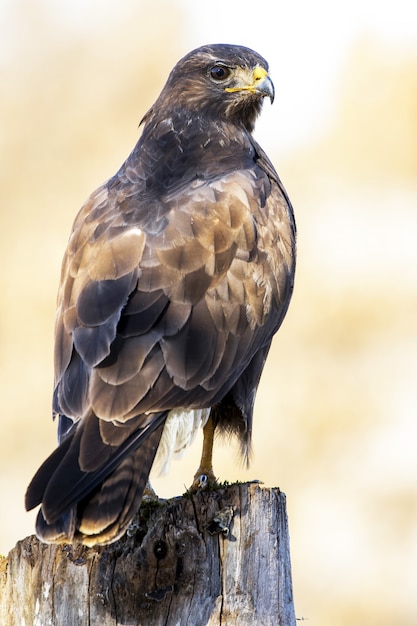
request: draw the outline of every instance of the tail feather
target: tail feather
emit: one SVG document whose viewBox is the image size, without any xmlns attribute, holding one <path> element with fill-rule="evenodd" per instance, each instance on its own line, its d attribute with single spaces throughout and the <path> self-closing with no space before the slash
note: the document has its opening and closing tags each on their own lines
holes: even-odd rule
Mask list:
<svg viewBox="0 0 417 626">
<path fill-rule="evenodd" d="M 120 446 L 112 446 L 105 444 L 99 436 L 94 449 L 94 470 L 86 471 L 80 467 L 81 445 L 83 434 L 83 424 L 79 424 L 74 434 L 66 439 L 40 468 L 29 486 L 26 496 L 26 506 L 28 510 L 41 503 L 36 526 L 36 534 L 42 541 L 59 543 L 75 541 L 90 545 L 109 543 L 116 540 L 123 534 L 139 506 L 161 437 L 166 414 L 162 413 L 153 416 L 152 422 L 147 418 L 146 426 L 133 432 L 127 428 L 127 437 Z M 99 419 L 93 416 L 97 426 L 97 434 L 100 434 Z M 91 438 L 93 430 L 90 421 L 87 435 Z M 101 445 L 102 465 L 98 462 Z M 114 426 L 119 432 L 124 426 Z"/>
<path fill-rule="evenodd" d="M 69 437 L 45 460 L 34 476 L 25 494 L 25 507 L 27 511 L 31 510 L 42 503 L 43 496 L 51 476 L 54 474 L 68 450 L 72 441 L 72 437 Z"/>
<path fill-rule="evenodd" d="M 106 544 L 113 542 L 123 535 L 140 505 L 162 432 L 163 425 L 146 440 L 141 447 L 123 461 L 114 473 L 106 479 L 100 489 L 79 513 L 79 519 L 74 539 L 87 545 Z"/>
<path fill-rule="evenodd" d="M 74 537 L 76 522 L 76 507 L 73 506 L 53 524 L 49 524 L 46 522 L 41 508 L 38 513 L 36 521 L 35 531 L 38 538 L 45 543 L 70 543 Z"/>
</svg>

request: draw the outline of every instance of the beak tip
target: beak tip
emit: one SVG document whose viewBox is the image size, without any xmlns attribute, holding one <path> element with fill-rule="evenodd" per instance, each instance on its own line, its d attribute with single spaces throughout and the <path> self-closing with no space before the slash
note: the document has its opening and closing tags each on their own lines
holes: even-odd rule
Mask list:
<svg viewBox="0 0 417 626">
<path fill-rule="evenodd" d="M 269 97 L 271 104 L 273 104 L 275 97 L 275 89 L 272 81 L 269 76 L 266 76 L 263 80 L 261 84 L 258 85 L 259 94 L 260 93 L 261 93 L 263 97 Z"/>
</svg>

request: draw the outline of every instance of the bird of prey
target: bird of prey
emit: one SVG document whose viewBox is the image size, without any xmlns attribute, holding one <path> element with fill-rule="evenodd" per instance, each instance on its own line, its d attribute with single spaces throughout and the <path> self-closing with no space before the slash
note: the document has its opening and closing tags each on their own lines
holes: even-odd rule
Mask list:
<svg viewBox="0 0 417 626">
<path fill-rule="evenodd" d="M 176 64 L 156 101 L 143 118 L 141 138 L 117 173 L 91 195 L 76 218 L 63 262 L 58 296 L 55 339 L 55 384 L 52 411 L 58 419 L 58 447 L 40 467 L 26 492 L 26 509 L 41 505 L 36 524 L 37 537 L 46 542 L 79 542 L 90 545 L 111 543 L 122 536 L 138 508 L 159 446 L 162 464 L 189 442 L 196 426 L 204 426 L 203 456 L 192 485 L 215 481 L 211 460 L 214 431 L 237 435 L 243 456 L 249 457 L 255 394 L 272 339 L 286 314 L 293 288 L 295 264 L 295 224 L 290 201 L 271 162 L 251 134 L 265 98 L 275 99 L 267 62 L 257 53 L 243 46 L 218 44 L 203 46 L 189 53 Z"/>
</svg>

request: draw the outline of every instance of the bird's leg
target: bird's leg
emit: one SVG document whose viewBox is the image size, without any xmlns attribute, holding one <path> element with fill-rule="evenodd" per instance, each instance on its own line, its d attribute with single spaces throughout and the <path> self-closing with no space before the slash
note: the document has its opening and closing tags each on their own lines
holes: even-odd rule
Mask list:
<svg viewBox="0 0 417 626">
<path fill-rule="evenodd" d="M 216 484 L 217 480 L 214 474 L 212 460 L 214 436 L 216 425 L 211 413 L 203 429 L 203 441 L 202 454 L 199 467 L 194 476 L 194 479 L 190 490 L 195 491 L 207 486 Z"/>
</svg>

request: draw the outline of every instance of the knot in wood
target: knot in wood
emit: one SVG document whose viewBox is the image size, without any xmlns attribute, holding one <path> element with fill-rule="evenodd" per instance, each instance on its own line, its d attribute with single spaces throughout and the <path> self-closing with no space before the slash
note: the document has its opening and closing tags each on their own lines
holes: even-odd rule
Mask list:
<svg viewBox="0 0 417 626">
<path fill-rule="evenodd" d="M 167 554 L 168 550 L 168 546 L 167 545 L 164 541 L 160 540 L 159 540 L 155 542 L 153 549 L 154 554 L 158 561 L 164 559 Z"/>
</svg>

